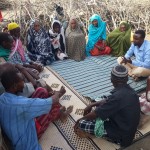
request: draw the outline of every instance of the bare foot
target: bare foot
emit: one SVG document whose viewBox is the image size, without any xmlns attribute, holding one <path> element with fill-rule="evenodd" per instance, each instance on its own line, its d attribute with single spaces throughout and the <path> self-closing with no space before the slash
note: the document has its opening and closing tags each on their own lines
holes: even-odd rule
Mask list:
<svg viewBox="0 0 150 150">
<path fill-rule="evenodd" d="M 84 131 L 78 128 L 76 134 L 81 138 L 85 138 L 92 137 L 92 135 L 91 134 Z"/>
<path fill-rule="evenodd" d="M 52 96 L 54 93 L 53 89 L 47 84 L 46 83 L 46 88 L 49 93 L 49 96 Z"/>
<path fill-rule="evenodd" d="M 60 112 L 64 113 L 66 111 L 66 107 L 65 106 L 61 106 L 63 107 L 60 107 Z"/>
<path fill-rule="evenodd" d="M 73 110 L 73 106 L 69 106 L 66 110 L 61 112 L 60 117 L 61 122 L 63 122 L 64 123 L 67 119 L 69 115 Z"/>
<path fill-rule="evenodd" d="M 66 92 L 64 85 L 63 87 L 62 85 L 59 91 L 60 93 L 60 97 L 64 95 Z"/>
</svg>

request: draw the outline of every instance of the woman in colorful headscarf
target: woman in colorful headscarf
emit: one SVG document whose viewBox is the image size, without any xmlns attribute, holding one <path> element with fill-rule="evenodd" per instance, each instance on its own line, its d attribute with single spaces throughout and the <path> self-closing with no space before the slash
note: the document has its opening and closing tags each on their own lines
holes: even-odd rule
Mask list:
<svg viewBox="0 0 150 150">
<path fill-rule="evenodd" d="M 49 29 L 49 34 L 52 45 L 52 50 L 56 60 L 62 60 L 66 58 L 67 58 L 65 46 L 65 43 L 64 30 L 61 24 L 58 20 L 54 20 L 52 24 L 50 31 Z"/>
<path fill-rule="evenodd" d="M 16 63 L 22 64 L 25 63 L 29 63 L 30 61 L 30 60 L 27 54 L 24 49 L 22 42 L 20 39 L 20 28 L 18 24 L 14 22 L 10 23 L 8 25 L 8 30 L 10 34 L 13 38 L 13 44 L 10 55 L 9 56 L 9 62 L 17 64 Z"/>
<path fill-rule="evenodd" d="M 43 64 L 43 65 L 47 65 L 51 64 L 54 60 L 54 57 L 52 51 L 50 39 L 47 32 L 46 32 L 44 28 L 43 29 L 38 21 L 33 21 L 35 22 L 32 22 L 28 31 L 27 38 L 27 48 L 29 57 L 31 60 L 39 62 Z"/>
<path fill-rule="evenodd" d="M 106 34 L 106 23 L 102 21 L 101 17 L 99 15 L 95 14 L 90 18 L 90 24 L 88 30 L 89 34 L 88 32 L 88 41 L 86 47 L 86 54 L 87 56 L 94 55 L 92 56 L 100 55 L 109 54 L 110 52 L 110 48 L 106 48 L 105 46 Z"/>
<path fill-rule="evenodd" d="M 86 43 L 85 36 L 81 29 L 80 28 L 79 24 L 76 18 L 74 17 L 70 19 L 69 25 L 66 31 L 66 43 L 67 53 L 69 58 L 74 60 L 76 61 L 80 61 L 85 59 L 85 49 Z"/>
<path fill-rule="evenodd" d="M 127 22 L 123 21 L 122 21 L 119 26 L 119 27 L 114 30 L 110 33 L 109 34 L 106 41 L 108 46 L 112 49 L 111 55 L 112 54 L 114 56 L 123 56 L 129 48 L 131 44 L 131 28 L 129 24 Z"/>
</svg>

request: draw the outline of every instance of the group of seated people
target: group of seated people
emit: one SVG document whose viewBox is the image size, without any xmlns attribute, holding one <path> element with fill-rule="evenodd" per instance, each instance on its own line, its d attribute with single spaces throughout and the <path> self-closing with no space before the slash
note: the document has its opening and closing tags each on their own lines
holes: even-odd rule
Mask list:
<svg viewBox="0 0 150 150">
<path fill-rule="evenodd" d="M 54 91 L 49 87 L 47 86 L 45 82 L 39 82 L 30 75 L 26 69 L 26 68 L 19 64 L 3 63 L 0 66 L 0 73 L 1 83 L 0 87 L 1 91 L 0 101 L 0 125 L 10 141 L 10 149 L 14 149 L 18 150 L 23 149 L 42 149 L 38 145 L 38 140 L 47 128 L 50 122 L 52 122 L 57 119 L 59 119 L 63 122 L 65 122 L 68 116 L 73 110 L 73 106 L 70 106 L 67 108 L 59 104 L 59 99 L 64 95 L 66 91 L 63 86 L 59 91 Z"/>
<path fill-rule="evenodd" d="M 112 68 L 111 75 L 111 81 L 114 87 L 114 91 L 111 91 L 111 95 L 99 102 L 92 103 L 85 108 L 83 117 L 77 121 L 74 127 L 75 133 L 81 137 L 88 137 L 91 135 L 98 137 L 106 138 L 124 147 L 130 145 L 132 142 L 140 120 L 140 115 L 147 115 L 150 113 L 149 92 L 150 78 L 148 78 L 146 94 L 142 94 L 140 99 L 135 92 L 127 83 L 128 79 L 128 75 L 132 77 L 137 81 L 142 77 L 148 77 L 150 74 L 150 42 L 145 40 L 145 32 L 142 30 L 137 30 L 133 36 L 133 43 L 131 44 L 131 26 L 125 22 L 121 22 L 119 27 L 106 36 L 106 23 L 102 21 L 99 15 L 93 15 L 90 19 L 90 23 L 88 31 L 88 40 L 86 45 L 85 35 L 81 29 L 79 23 L 76 18 L 71 18 L 68 27 L 65 32 L 60 22 L 55 20 L 52 24 L 51 29 L 47 33 L 37 20 L 32 22 L 28 30 L 26 46 L 28 51 L 26 52 L 20 39 L 20 28 L 18 24 L 14 23 L 7 24 L 9 33 L 0 33 L 0 80 L 0 125 L 5 134 L 11 142 L 11 148 L 18 150 L 24 150 L 29 149 L 41 150 L 41 146 L 38 144 L 38 140 L 47 128 L 50 122 L 59 119 L 64 123 L 68 116 L 72 112 L 73 106 L 66 107 L 59 105 L 59 99 L 64 95 L 66 91 L 64 87 L 61 87 L 60 91 L 53 91 L 43 80 L 39 78 L 39 73 L 43 71 L 43 66 L 40 64 L 46 65 L 50 64 L 55 60 L 62 60 L 68 57 L 77 61 L 84 60 L 86 56 L 93 56 L 111 54 L 114 56 L 118 56 L 118 65 Z M 47 121 L 43 122 L 44 117 Z M 42 64 L 34 63 L 36 62 L 40 62 Z M 96 110 L 92 108 L 96 106 Z"/>
<path fill-rule="evenodd" d="M 86 44 L 85 35 L 83 31 L 80 27 L 78 22 L 76 18 L 71 18 L 67 29 L 64 31 L 63 27 L 59 21 L 55 19 L 52 23 L 50 30 L 48 31 L 43 27 L 42 26 L 40 22 L 36 20 L 31 22 L 29 26 L 29 28 L 27 32 L 27 37 L 25 37 L 26 45 L 26 51 L 20 39 L 20 28 L 18 24 L 14 22 L 8 24 L 8 30 L 5 34 L 9 33 L 10 36 L 11 34 L 12 40 L 12 45 L 11 49 L 1 49 L 0 57 L 5 59 L 3 60 L 7 61 L 11 61 L 13 63 L 27 63 L 32 60 L 40 63 L 44 65 L 50 65 L 53 61 L 58 60 L 63 60 L 67 58 L 69 58 L 78 61 L 85 59 L 85 46 Z"/>
<path fill-rule="evenodd" d="M 139 80 L 139 77 L 146 77 L 150 75 L 150 59 L 149 61 L 150 53 L 150 42 L 145 39 L 145 32 L 142 30 L 136 30 L 133 36 L 131 30 L 131 26 L 127 22 L 123 21 L 120 24 L 118 28 L 106 35 L 106 24 L 99 15 L 95 14 L 90 18 L 90 22 L 88 30 L 88 39 L 86 45 L 85 35 L 82 29 L 81 29 L 79 21 L 74 17 L 70 18 L 70 22 L 65 32 L 63 27 L 58 20 L 54 20 L 52 24 L 51 29 L 47 32 L 38 21 L 31 21 L 27 34 L 26 40 L 26 44 L 27 52 L 24 48 L 22 43 L 20 39 L 20 28 L 18 24 L 13 22 L 13 23 L 8 24 L 8 28 L 9 34 L 5 33 L 0 33 L 0 39 L 2 39 L 6 42 L 4 44 L 0 43 L 0 60 L 8 61 L 12 63 L 16 63 L 27 64 L 31 61 L 37 62 L 42 64 L 47 65 L 51 64 L 54 60 L 63 60 L 69 58 L 78 61 L 84 60 L 86 56 L 110 55 L 118 57 L 118 63 L 126 66 L 129 71 L 129 75 L 135 79 L 136 81 Z M 9 40 L 3 37 L 9 36 Z"/>
<path fill-rule="evenodd" d="M 35 87 L 30 83 L 26 83 L 24 78 L 29 78 L 30 76 L 22 66 L 10 64 L 11 63 L 4 63 L 0 65 L 0 73 L 1 83 L 5 91 L 4 93 L 0 95 L 0 119 L 1 127 L 7 137 L 10 141 L 10 149 L 20 150 L 20 149 L 24 150 L 29 149 L 41 150 L 41 146 L 39 145 L 38 140 L 49 125 L 49 123 L 59 119 L 63 122 L 65 122 L 68 116 L 73 110 L 73 105 L 66 108 L 60 105 L 59 102 L 60 97 L 64 95 L 66 91 L 64 87 L 61 87 L 60 91 L 54 91 L 47 87 L 43 88 L 42 86 L 35 85 Z M 140 98 L 132 88 L 127 84 L 128 78 L 128 72 L 127 68 L 122 65 L 118 65 L 113 67 L 111 73 L 111 82 L 115 88 L 111 91 L 111 95 L 102 100 L 98 102 L 94 102 L 89 105 L 84 109 L 84 116 L 75 122 L 74 131 L 78 136 L 83 137 L 89 137 L 94 136 L 104 138 L 110 141 L 125 147 L 131 144 L 134 138 L 140 119 L 140 115 L 148 115 L 150 111 L 147 109 L 150 103 L 146 97 L 149 97 L 149 90 L 150 77 L 148 80 L 148 85 L 147 89 L 146 94 L 142 94 Z M 44 123 L 42 120 L 43 116 L 48 119 L 44 119 Z M 5 150 L 4 146 L 2 150 Z"/>
</svg>

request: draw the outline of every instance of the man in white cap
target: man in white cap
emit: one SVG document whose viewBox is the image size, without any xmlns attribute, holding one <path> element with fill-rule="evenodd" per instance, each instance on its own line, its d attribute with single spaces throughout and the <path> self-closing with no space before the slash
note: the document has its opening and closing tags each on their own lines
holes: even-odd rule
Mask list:
<svg viewBox="0 0 150 150">
<path fill-rule="evenodd" d="M 128 78 L 128 73 L 127 69 L 123 66 L 122 65 L 118 65 L 113 68 L 111 72 L 111 81 L 114 87 L 115 88 L 111 91 L 111 95 L 109 96 L 104 100 L 98 102 L 92 103 L 84 109 L 84 117 L 78 120 L 77 121 L 74 127 L 75 132 L 80 136 L 88 137 L 91 134 L 96 136 L 97 137 L 106 137 L 111 140 L 111 141 L 121 145 L 122 146 L 127 146 L 131 144 L 136 132 L 140 117 L 140 107 L 138 97 L 134 90 L 127 84 Z M 93 111 L 91 111 L 93 107 L 95 107 L 96 105 L 96 109 Z"/>
</svg>

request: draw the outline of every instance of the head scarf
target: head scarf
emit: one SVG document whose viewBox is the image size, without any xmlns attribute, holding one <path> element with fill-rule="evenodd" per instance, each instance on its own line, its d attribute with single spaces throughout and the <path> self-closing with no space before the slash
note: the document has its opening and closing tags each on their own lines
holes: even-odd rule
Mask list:
<svg viewBox="0 0 150 150">
<path fill-rule="evenodd" d="M 39 31 L 37 33 L 34 29 L 34 23 L 37 21 L 32 21 L 30 25 L 30 27 L 28 31 L 27 44 L 27 48 L 29 52 L 30 57 L 32 57 L 31 59 L 37 60 L 37 56 L 40 62 L 41 61 L 43 62 L 47 60 L 48 59 L 52 58 L 53 61 L 53 56 L 51 48 L 51 44 L 50 39 L 47 32 L 46 32 L 44 28 L 41 27 Z"/>
<path fill-rule="evenodd" d="M 13 22 L 8 24 L 8 29 L 9 31 L 15 29 L 19 27 L 19 25 L 17 23 Z"/>
<path fill-rule="evenodd" d="M 62 34 L 63 30 L 62 32 L 62 25 L 58 20 L 54 20 L 52 23 L 51 28 L 49 31 L 50 35 L 55 37 L 59 35 L 60 34 Z M 54 24 L 57 23 L 60 25 L 60 33 L 56 33 L 54 31 Z"/>
<path fill-rule="evenodd" d="M 4 58 L 7 62 L 9 57 L 9 56 L 11 52 L 12 51 L 8 49 L 4 49 L 1 45 L 0 48 L 0 57 Z"/>
<path fill-rule="evenodd" d="M 88 42 L 86 46 L 86 51 L 88 56 L 91 54 L 89 53 L 91 49 L 92 50 L 94 47 L 94 46 L 98 41 L 99 40 L 106 40 L 106 23 L 102 21 L 101 17 L 99 15 L 95 14 L 90 18 L 90 24 L 88 30 L 89 34 L 88 35 Z M 92 24 L 92 20 L 93 21 L 96 20 L 98 21 L 98 27 L 96 27 Z"/>
<path fill-rule="evenodd" d="M 125 21 L 121 21 L 119 25 L 119 29 L 121 25 L 125 25 L 126 29 L 126 32 L 130 27 L 130 25 Z"/>
<path fill-rule="evenodd" d="M 11 55 L 10 53 L 9 59 L 11 59 L 11 58 L 16 52 L 16 50 L 19 54 L 21 58 L 21 61 L 24 62 L 25 62 L 25 53 L 22 43 L 20 39 L 17 39 L 13 41 L 13 45 Z M 17 23 L 13 22 L 8 24 L 8 29 L 9 31 L 13 30 L 20 27 L 19 26 Z"/>
<path fill-rule="evenodd" d="M 65 33 L 66 39 L 66 45 L 67 53 L 70 59 L 77 60 L 75 61 L 80 61 L 85 59 L 85 47 L 86 43 L 85 36 L 82 30 L 81 29 L 80 25 L 75 17 L 72 17 L 69 22 L 69 24 L 66 30 L 66 35 Z M 74 29 L 71 28 L 71 21 L 74 20 L 76 21 L 76 28 Z"/>
<path fill-rule="evenodd" d="M 77 33 L 81 33 L 82 32 L 79 25 L 78 20 L 77 21 L 76 17 L 71 17 L 69 23 L 68 28 L 66 30 L 66 36 L 67 36 L 72 32 L 74 32 L 74 34 Z M 74 29 L 71 28 L 71 21 L 74 20 L 75 20 L 76 24 L 76 28 Z"/>
<path fill-rule="evenodd" d="M 130 41 L 131 35 L 131 28 L 129 24 L 125 21 L 122 21 L 119 26 L 119 27 L 114 30 L 110 33 L 108 34 L 107 39 L 106 41 L 108 46 L 112 48 L 112 52 L 111 52 L 113 56 L 123 56 L 129 48 L 131 44 L 131 39 Z M 126 31 L 122 32 L 120 31 L 120 27 L 122 24 L 125 25 L 126 29 Z"/>
<path fill-rule="evenodd" d="M 61 23 L 59 22 L 61 21 L 55 20 L 52 22 L 51 29 L 49 31 L 50 36 L 54 38 L 51 38 L 52 41 L 53 39 L 52 44 L 54 47 L 54 48 L 58 48 L 62 49 L 59 47 L 61 47 L 59 42 L 60 38 L 60 34 L 61 34 L 63 38 L 63 43 L 65 47 L 65 42 L 64 29 Z M 54 30 L 54 23 L 58 23 L 60 26 L 60 33 L 55 33 Z"/>
</svg>

